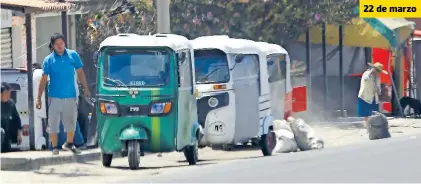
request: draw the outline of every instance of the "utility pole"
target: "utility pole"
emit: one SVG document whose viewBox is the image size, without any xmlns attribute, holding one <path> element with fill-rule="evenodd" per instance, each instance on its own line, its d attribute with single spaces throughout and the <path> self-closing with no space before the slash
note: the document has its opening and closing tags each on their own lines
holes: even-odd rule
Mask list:
<svg viewBox="0 0 421 184">
<path fill-rule="evenodd" d="M 66 48 L 68 45 L 68 24 L 67 13 L 66 11 L 62 11 L 61 13 L 62 29 L 62 33 L 65 38 Z M 65 3 L 67 1 L 63 0 L 58 1 L 61 2 Z"/>
<path fill-rule="evenodd" d="M 326 47 L 326 23 L 323 23 L 322 26 L 322 55 L 323 61 L 322 65 L 323 71 L 323 84 L 324 88 L 323 93 L 323 109 L 324 117 L 327 118 L 328 106 L 328 83 L 327 70 L 327 66 Z"/>
<path fill-rule="evenodd" d="M 35 105 L 34 104 L 33 87 L 32 62 L 33 58 L 31 57 L 33 56 L 32 49 L 32 15 L 28 12 L 25 16 L 26 45 L 27 49 L 27 65 L 27 70 L 28 92 L 28 107 L 29 113 L 28 111 L 29 119 L 29 131 L 30 150 L 35 150 L 35 146 L 34 115 L 34 109 Z"/>
<path fill-rule="evenodd" d="M 311 113 L 313 109 L 312 93 L 312 77 L 311 70 L 312 66 L 311 59 L 311 39 L 310 30 L 309 28 L 306 32 L 306 71 L 307 89 L 307 110 Z"/>
<path fill-rule="evenodd" d="M 170 33 L 170 6 L 169 8 L 170 3 L 169 0 L 156 0 L 157 8 L 157 32 L 160 33 Z"/>
<path fill-rule="evenodd" d="M 344 26 L 340 24 L 339 29 L 339 72 L 340 80 L 339 84 L 340 90 L 340 105 L 341 117 L 346 117 L 346 114 L 344 98 L 344 79 L 343 60 L 343 35 L 344 31 L 343 30 Z"/>
</svg>

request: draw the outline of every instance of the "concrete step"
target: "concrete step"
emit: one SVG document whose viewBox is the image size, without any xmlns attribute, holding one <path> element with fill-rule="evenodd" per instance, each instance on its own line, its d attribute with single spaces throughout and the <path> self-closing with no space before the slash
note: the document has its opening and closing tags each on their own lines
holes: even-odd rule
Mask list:
<svg viewBox="0 0 421 184">
<path fill-rule="evenodd" d="M 1 153 L 1 170 L 21 171 L 30 170 L 34 170 L 38 169 L 43 166 L 50 165 L 58 165 L 68 163 L 84 163 L 89 161 L 98 160 L 100 159 L 101 153 L 99 149 L 91 149 L 89 150 L 83 150 L 81 154 L 74 154 L 68 151 L 60 151 L 60 155 L 52 155 L 52 151 L 27 151 L 17 152 Z"/>
</svg>

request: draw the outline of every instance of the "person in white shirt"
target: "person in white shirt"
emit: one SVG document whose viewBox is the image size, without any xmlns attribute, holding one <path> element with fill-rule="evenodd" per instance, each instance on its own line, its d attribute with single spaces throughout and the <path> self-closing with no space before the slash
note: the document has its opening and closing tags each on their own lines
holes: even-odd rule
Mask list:
<svg viewBox="0 0 421 184">
<path fill-rule="evenodd" d="M 373 111 L 379 111 L 379 95 L 381 94 L 380 79 L 380 73 L 388 74 L 388 72 L 383 69 L 383 65 L 377 62 L 373 64 L 369 63 L 370 67 L 368 70 L 363 73 L 361 81 L 360 88 L 358 95 L 357 110 L 357 116 L 366 118 L 365 119 L 366 124 L 369 117 Z"/>
</svg>

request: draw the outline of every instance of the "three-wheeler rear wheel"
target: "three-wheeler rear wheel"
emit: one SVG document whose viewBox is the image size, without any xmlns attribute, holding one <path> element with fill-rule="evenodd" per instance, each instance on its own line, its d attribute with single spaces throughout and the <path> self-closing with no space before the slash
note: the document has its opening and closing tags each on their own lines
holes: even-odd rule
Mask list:
<svg viewBox="0 0 421 184">
<path fill-rule="evenodd" d="M 110 167 L 112 162 L 113 155 L 111 154 L 102 153 L 101 155 L 102 165 L 105 167 Z"/>
<path fill-rule="evenodd" d="M 141 154 L 140 145 L 140 141 L 134 140 L 130 140 L 127 145 L 128 149 L 128 157 L 129 167 L 131 170 L 135 170 L 139 168 Z"/>
<path fill-rule="evenodd" d="M 276 144 L 276 136 L 274 132 L 273 131 L 269 131 L 268 134 L 265 134 L 261 136 L 260 142 L 260 146 L 264 156 L 271 156 L 274 148 L 275 148 Z"/>
<path fill-rule="evenodd" d="M 198 140 L 196 140 L 194 144 L 190 146 L 188 146 L 185 148 L 183 152 L 184 152 L 185 157 L 189 164 L 190 165 L 196 165 L 198 161 Z"/>
</svg>

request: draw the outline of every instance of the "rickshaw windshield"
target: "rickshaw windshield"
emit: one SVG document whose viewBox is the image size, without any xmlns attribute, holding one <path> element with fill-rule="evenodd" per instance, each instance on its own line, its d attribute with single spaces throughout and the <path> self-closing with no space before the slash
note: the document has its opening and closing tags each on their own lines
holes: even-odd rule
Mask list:
<svg viewBox="0 0 421 184">
<path fill-rule="evenodd" d="M 107 51 L 105 56 L 103 77 L 105 86 L 122 87 L 142 87 L 165 86 L 169 81 L 169 52 L 163 49 L 113 49 Z"/>
<path fill-rule="evenodd" d="M 222 83 L 226 83 L 230 80 L 229 69 L 227 58 L 227 55 L 223 52 L 219 50 L 213 49 L 215 50 L 197 50 L 194 52 L 195 60 L 195 69 L 196 83 L 199 84 Z"/>
</svg>

